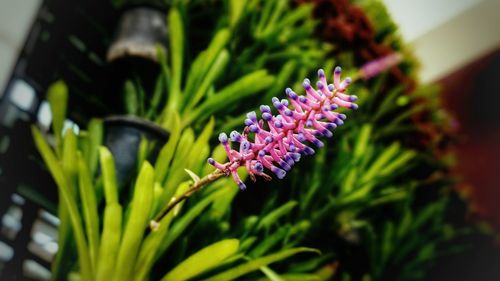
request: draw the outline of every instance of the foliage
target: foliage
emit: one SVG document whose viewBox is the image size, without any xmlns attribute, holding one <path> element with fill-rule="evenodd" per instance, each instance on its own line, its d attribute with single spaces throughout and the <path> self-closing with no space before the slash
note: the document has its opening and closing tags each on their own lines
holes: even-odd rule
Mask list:
<svg viewBox="0 0 500 281">
<path fill-rule="evenodd" d="M 238 278 L 284 280 L 410 280 L 423 278 L 432 261 L 446 249 L 446 243 L 458 233 L 444 218 L 450 184 L 445 165 L 434 158 L 432 144 L 423 149 L 412 142 L 422 134 L 411 120 L 413 116 L 424 111 L 437 111 L 437 104 L 415 102 L 435 95 L 436 88 L 424 85 L 406 94 L 402 86 L 386 87 L 386 73 L 370 81 L 358 81 L 351 86 L 350 93 L 358 95 L 360 108 L 316 157 L 300 162 L 286 181 L 250 184 L 247 191 L 241 193 L 230 179 L 223 179 L 202 190 L 163 219 L 158 230 L 152 233 L 147 230 L 148 223 L 160 208 L 187 189 L 192 181 L 186 169 L 199 176 L 212 171 L 205 161 L 209 155 L 222 162 L 225 154 L 221 148 L 211 149 L 215 141 L 214 130 L 228 131 L 242 123 L 246 112 L 255 109 L 260 103 L 280 94 L 290 83 L 322 66 L 330 74 L 334 64 L 340 64 L 354 76 L 357 70 L 352 55 L 347 49 L 333 59 L 327 55 L 335 47 L 314 37 L 316 22 L 311 16 L 311 4 L 294 6 L 285 0 L 230 0 L 222 1 L 169 1 L 168 23 L 170 28 L 170 44 L 167 49 L 157 48 L 161 71 L 153 93 L 144 93 L 140 82 L 132 78 L 124 85 L 124 103 L 127 113 L 153 120 L 170 132 L 170 138 L 160 151 L 157 160 L 150 164 L 147 155 L 142 156 L 133 181 L 123 190 L 117 188 L 113 156 L 102 144 L 102 122 L 94 119 L 78 136 L 68 129 L 63 135 L 60 123 L 65 114 L 65 91 L 62 82 L 51 88 L 49 95 L 54 117 L 55 142 L 51 148 L 38 130 L 33 129 L 36 144 L 60 190 L 60 251 L 54 267 L 54 279 L 64 280 L 70 271 L 78 272 L 82 280 L 180 280 L 189 279 L 230 280 Z M 404 45 L 392 37 L 396 28 L 380 5 L 359 1 L 371 15 L 380 15 L 377 25 L 377 41 L 389 40 L 406 55 Z M 434 202 L 420 201 L 420 190 L 434 189 Z M 415 75 L 413 61 L 406 56 L 404 71 L 411 76 Z M 296 254 L 313 251 L 317 248 L 322 254 Z M 68 260 L 76 260 L 79 264 L 67 265 Z M 75 237 L 76 249 L 70 242 Z"/>
</svg>

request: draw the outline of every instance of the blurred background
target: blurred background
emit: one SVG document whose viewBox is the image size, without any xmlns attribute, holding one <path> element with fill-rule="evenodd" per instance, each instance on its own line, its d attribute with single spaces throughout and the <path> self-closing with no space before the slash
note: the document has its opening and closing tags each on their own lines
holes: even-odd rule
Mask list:
<svg viewBox="0 0 500 281">
<path fill-rule="evenodd" d="M 112 28 L 104 29 L 115 25 L 118 15 L 111 5 L 100 3 L 105 1 L 85 1 L 45 0 L 0 0 L 0 175 L 0 214 L 1 220 L 0 243 L 0 271 L 7 277 L 12 272 L 22 272 L 27 280 L 47 280 L 50 276 L 50 264 L 57 250 L 57 195 L 32 188 L 52 180 L 46 172 L 30 165 L 36 165 L 29 157 L 33 154 L 32 140 L 28 128 L 33 121 L 43 128 L 49 128 L 51 121 L 50 109 L 43 95 L 55 76 L 62 76 L 68 83 L 75 85 L 77 98 L 70 101 L 73 120 L 66 120 L 65 126 L 78 132 L 78 123 L 90 115 L 99 115 L 106 110 L 84 93 L 111 93 L 114 86 L 108 82 L 118 78 L 101 72 L 108 71 L 102 58 L 113 32 Z M 500 15 L 500 1 L 494 0 L 384 0 L 389 12 L 400 29 L 400 33 L 421 64 L 420 77 L 422 83 L 435 83 L 441 87 L 441 95 L 435 97 L 452 116 L 450 126 L 455 136 L 451 149 L 455 154 L 451 171 L 461 182 L 456 188 L 467 200 L 474 211 L 469 219 L 485 228 L 485 232 L 496 233 L 500 230 L 500 96 Z M 466 280 L 486 280 L 496 273 L 493 269 L 500 267 L 499 256 L 486 250 L 476 252 L 486 260 L 481 266 L 470 264 L 470 270 L 487 270 Z M 442 270 L 465 270 L 452 268 L 454 263 L 450 262 L 450 267 L 443 266 Z M 95 34 L 102 34 L 103 40 L 96 40 Z M 483 244 L 484 248 L 494 248 L 493 244 Z M 104 85 L 102 89 L 95 89 L 95 84 Z M 93 80 L 88 77 L 88 73 L 94 74 Z"/>
</svg>

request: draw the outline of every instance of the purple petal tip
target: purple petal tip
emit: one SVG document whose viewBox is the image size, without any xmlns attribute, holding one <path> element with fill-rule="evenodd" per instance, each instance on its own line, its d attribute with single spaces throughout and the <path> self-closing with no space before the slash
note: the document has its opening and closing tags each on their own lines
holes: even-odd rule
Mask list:
<svg viewBox="0 0 500 281">
<path fill-rule="evenodd" d="M 261 105 L 260 107 L 260 111 L 263 113 L 267 112 L 268 113 L 272 112 L 271 111 L 271 108 L 269 106 L 265 105 Z"/>
<path fill-rule="evenodd" d="M 316 147 L 320 148 L 324 146 L 324 143 L 317 139 L 316 138 L 313 142 L 313 143 Z"/>
<path fill-rule="evenodd" d="M 255 111 L 253 111 L 248 113 L 247 114 L 247 118 L 253 121 L 254 122 L 258 121 L 257 120 L 257 117 Z"/>
<path fill-rule="evenodd" d="M 266 112 L 262 114 L 262 119 L 266 121 L 270 121 L 272 119 L 272 115 L 270 113 Z"/>
<path fill-rule="evenodd" d="M 224 133 L 220 133 L 218 138 L 220 142 L 224 144 L 228 143 L 228 138 L 226 134 Z"/>
<path fill-rule="evenodd" d="M 256 162 L 253 168 L 258 172 L 260 173 L 264 171 L 264 167 L 263 166 L 260 162 Z"/>
<path fill-rule="evenodd" d="M 283 179 L 286 175 L 286 172 L 283 170 L 279 168 L 275 167 L 274 166 L 271 170 L 279 179 Z"/>
<path fill-rule="evenodd" d="M 238 184 L 238 185 L 240 189 L 241 190 L 245 190 L 246 189 L 246 185 L 242 182 L 241 182 L 239 183 Z"/>
<path fill-rule="evenodd" d="M 251 125 L 250 127 L 249 125 L 249 130 L 254 133 L 258 133 L 260 131 L 259 127 L 255 125 Z"/>
<path fill-rule="evenodd" d="M 331 131 L 327 130 L 326 129 L 323 133 L 324 136 L 328 138 L 330 138 L 334 135 L 333 134 Z"/>
</svg>

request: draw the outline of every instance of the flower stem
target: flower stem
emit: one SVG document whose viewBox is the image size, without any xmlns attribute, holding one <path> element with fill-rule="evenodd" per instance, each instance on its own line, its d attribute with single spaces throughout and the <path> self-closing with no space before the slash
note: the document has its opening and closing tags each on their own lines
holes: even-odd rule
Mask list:
<svg viewBox="0 0 500 281">
<path fill-rule="evenodd" d="M 150 223 L 150 227 L 151 231 L 157 230 L 160 224 L 161 219 L 165 217 L 175 206 L 183 201 L 188 198 L 197 191 L 201 189 L 206 185 L 214 182 L 224 176 L 227 176 L 227 173 L 218 169 L 213 172 L 205 176 L 198 181 L 197 181 L 186 191 L 182 194 L 178 196 L 174 196 L 170 202 L 162 209 Z"/>
</svg>

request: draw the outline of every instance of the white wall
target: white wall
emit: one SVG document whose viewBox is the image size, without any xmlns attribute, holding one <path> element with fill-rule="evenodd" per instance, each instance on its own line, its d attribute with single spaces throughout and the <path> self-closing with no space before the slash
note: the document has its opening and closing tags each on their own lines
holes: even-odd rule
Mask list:
<svg viewBox="0 0 500 281">
<path fill-rule="evenodd" d="M 0 0 L 0 96 L 2 93 L 6 82 L 10 75 L 15 62 L 19 53 L 22 48 L 25 39 L 33 21 L 39 6 L 41 4 L 41 0 Z"/>
<path fill-rule="evenodd" d="M 496 0 L 384 0 L 395 21 L 400 25 L 400 30 L 403 36 L 412 46 L 422 65 L 421 78 L 424 83 L 434 81 L 478 58 L 500 47 L 500 1 Z"/>
</svg>

